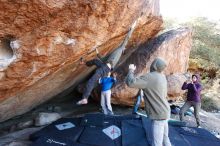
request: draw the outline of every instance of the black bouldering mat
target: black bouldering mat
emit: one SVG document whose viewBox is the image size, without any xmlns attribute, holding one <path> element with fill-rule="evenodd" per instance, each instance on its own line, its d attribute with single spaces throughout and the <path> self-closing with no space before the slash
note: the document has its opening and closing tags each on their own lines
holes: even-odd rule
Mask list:
<svg viewBox="0 0 220 146">
<path fill-rule="evenodd" d="M 151 121 L 147 117 L 141 116 L 128 115 L 122 116 L 106 116 L 102 114 L 87 114 L 83 117 L 79 118 L 66 118 L 60 119 L 39 131 L 31 135 L 30 139 L 34 142 L 32 146 L 59 146 L 63 145 L 68 146 L 150 146 L 151 140 Z M 169 135 L 172 146 L 220 146 L 220 140 L 213 135 L 208 131 L 204 129 L 183 126 L 184 124 L 180 122 L 176 121 L 169 122 Z"/>
<path fill-rule="evenodd" d="M 80 126 L 81 120 L 82 122 L 81 118 L 63 118 L 56 121 L 39 131 L 31 135 L 30 136 L 30 140 L 34 141 L 42 137 L 58 137 L 62 138 L 63 137 L 68 140 L 69 139 L 71 141 L 76 141 L 79 137 L 84 128 L 85 127 Z"/>
</svg>

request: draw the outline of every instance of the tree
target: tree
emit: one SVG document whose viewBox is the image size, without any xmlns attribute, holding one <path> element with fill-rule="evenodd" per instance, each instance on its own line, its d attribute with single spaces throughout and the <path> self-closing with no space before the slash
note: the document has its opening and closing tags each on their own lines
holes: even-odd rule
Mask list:
<svg viewBox="0 0 220 146">
<path fill-rule="evenodd" d="M 204 17 L 197 17 L 185 23 L 180 24 L 176 21 L 174 19 L 166 18 L 165 17 L 164 23 L 165 31 L 178 26 L 187 26 L 193 29 L 193 37 L 192 50 L 190 56 L 190 58 L 197 59 L 195 58 L 200 58 L 212 63 L 214 63 L 219 69 L 220 65 L 220 24 L 211 21 Z"/>
<path fill-rule="evenodd" d="M 201 17 L 197 17 L 199 18 L 194 18 L 194 19 L 184 24 L 183 25 L 191 27 L 193 30 L 193 41 L 192 50 L 190 56 L 192 58 L 201 58 L 214 63 L 219 67 L 220 67 L 220 30 L 218 27 L 219 24 L 216 23 L 208 20 L 207 18 Z"/>
</svg>

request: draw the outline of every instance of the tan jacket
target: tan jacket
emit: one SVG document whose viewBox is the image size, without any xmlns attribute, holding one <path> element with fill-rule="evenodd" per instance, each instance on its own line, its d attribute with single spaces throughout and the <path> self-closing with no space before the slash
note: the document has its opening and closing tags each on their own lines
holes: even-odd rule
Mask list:
<svg viewBox="0 0 220 146">
<path fill-rule="evenodd" d="M 169 119 L 170 117 L 170 107 L 166 98 L 167 96 L 167 81 L 165 75 L 160 72 L 166 67 L 166 64 L 162 59 L 159 58 L 155 59 L 151 65 L 151 69 L 150 67 L 151 72 L 141 76 L 135 78 L 134 71 L 130 70 L 126 78 L 126 84 L 130 87 L 135 88 L 142 89 L 144 93 L 145 105 L 146 112 L 150 119 L 158 120 L 162 120 Z"/>
</svg>

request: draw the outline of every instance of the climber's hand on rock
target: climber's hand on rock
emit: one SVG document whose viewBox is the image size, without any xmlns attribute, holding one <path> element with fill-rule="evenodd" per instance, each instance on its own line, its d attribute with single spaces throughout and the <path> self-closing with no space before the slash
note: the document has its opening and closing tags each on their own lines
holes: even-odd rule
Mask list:
<svg viewBox="0 0 220 146">
<path fill-rule="evenodd" d="M 130 64 L 129 66 L 129 70 L 133 70 L 132 71 L 136 70 L 136 66 L 134 64 Z"/>
<path fill-rule="evenodd" d="M 112 74 L 115 79 L 117 77 L 117 73 L 113 72 L 115 73 Z"/>
<path fill-rule="evenodd" d="M 80 59 L 80 63 L 78 64 L 83 65 L 85 64 L 85 63 L 84 59 L 81 57 Z"/>
</svg>

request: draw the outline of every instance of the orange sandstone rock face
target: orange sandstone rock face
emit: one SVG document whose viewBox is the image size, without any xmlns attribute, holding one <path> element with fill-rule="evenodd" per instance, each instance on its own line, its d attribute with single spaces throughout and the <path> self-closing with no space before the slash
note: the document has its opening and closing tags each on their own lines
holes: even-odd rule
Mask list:
<svg viewBox="0 0 220 146">
<path fill-rule="evenodd" d="M 148 0 L 113 0 L 76 0 L 72 1 L 68 0 L 46 0 L 16 1 L 2 0 L 0 3 L 0 78 L 0 121 L 6 120 L 12 117 L 26 112 L 69 88 L 73 88 L 94 69 L 79 65 L 79 59 L 83 57 L 88 60 L 95 57 L 95 53 L 87 53 L 97 46 L 101 54 L 106 55 L 116 48 L 123 39 L 132 23 L 141 15 L 141 17 L 127 47 L 128 51 L 133 46 L 137 46 L 150 38 L 154 37 L 161 29 L 162 20 L 159 14 L 159 0 Z"/>
</svg>

